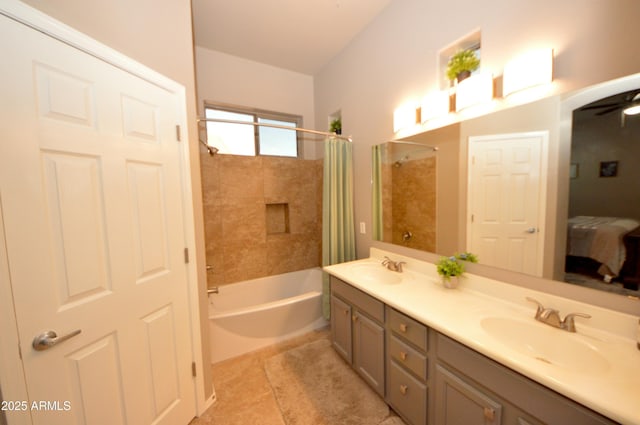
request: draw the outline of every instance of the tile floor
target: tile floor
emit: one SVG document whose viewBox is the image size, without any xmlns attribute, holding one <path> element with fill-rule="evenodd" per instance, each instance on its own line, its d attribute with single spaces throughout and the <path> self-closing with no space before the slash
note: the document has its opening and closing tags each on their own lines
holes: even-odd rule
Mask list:
<svg viewBox="0 0 640 425">
<path fill-rule="evenodd" d="M 330 337 L 330 331 L 326 328 L 250 353 L 217 363 L 212 366 L 213 381 L 216 392 L 217 402 L 199 418 L 195 418 L 189 425 L 246 425 L 250 424 L 271 425 L 285 425 L 275 397 L 266 376 L 263 365 L 265 360 L 277 354 L 318 339 Z"/>
</svg>

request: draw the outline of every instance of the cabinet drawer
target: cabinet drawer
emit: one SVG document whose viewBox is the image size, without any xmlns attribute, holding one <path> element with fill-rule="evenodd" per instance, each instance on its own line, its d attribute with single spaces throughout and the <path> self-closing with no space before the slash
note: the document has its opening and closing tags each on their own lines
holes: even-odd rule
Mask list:
<svg viewBox="0 0 640 425">
<path fill-rule="evenodd" d="M 427 380 L 427 360 L 426 356 L 403 342 L 395 336 L 391 335 L 388 341 L 388 353 L 398 364 L 402 365 L 411 371 L 418 377 L 423 380 Z"/>
<path fill-rule="evenodd" d="M 387 392 L 388 403 L 412 425 L 425 425 L 427 414 L 427 387 L 402 369 L 393 362 L 390 362 L 390 368 L 388 377 Z"/>
<path fill-rule="evenodd" d="M 331 289 L 332 293 L 336 294 L 343 299 L 354 306 L 360 311 L 365 313 L 380 323 L 384 323 L 384 304 L 375 298 L 352 286 L 332 276 L 331 277 Z"/>
<path fill-rule="evenodd" d="M 415 320 L 387 306 L 387 311 L 389 327 L 391 330 L 413 344 L 420 349 L 426 352 L 427 350 L 427 327 Z"/>
</svg>

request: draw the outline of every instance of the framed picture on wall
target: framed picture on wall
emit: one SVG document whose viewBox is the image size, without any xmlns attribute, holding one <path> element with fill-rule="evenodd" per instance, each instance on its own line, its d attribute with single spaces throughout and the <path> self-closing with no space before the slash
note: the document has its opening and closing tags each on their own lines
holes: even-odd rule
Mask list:
<svg viewBox="0 0 640 425">
<path fill-rule="evenodd" d="M 604 161 L 600 162 L 600 177 L 616 177 L 617 175 L 618 169 L 618 165 L 619 161 Z"/>
</svg>

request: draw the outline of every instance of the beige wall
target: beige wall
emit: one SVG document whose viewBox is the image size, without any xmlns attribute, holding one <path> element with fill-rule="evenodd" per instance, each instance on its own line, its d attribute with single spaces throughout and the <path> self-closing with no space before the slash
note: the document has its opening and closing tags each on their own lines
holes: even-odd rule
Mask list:
<svg viewBox="0 0 640 425">
<path fill-rule="evenodd" d="M 278 68 L 200 47 L 195 47 L 196 63 L 198 108 L 202 114 L 204 101 L 228 104 L 302 116 L 304 128 L 315 129 L 313 81 L 312 76 Z M 305 159 L 316 159 L 322 151 L 321 144 L 307 139 L 306 137 L 303 149 Z"/>
<path fill-rule="evenodd" d="M 201 294 L 205 294 L 206 276 L 204 267 L 205 261 L 204 236 L 197 137 L 195 84 L 192 33 L 191 5 L 189 0 L 112 0 L 108 1 L 88 0 L 25 0 L 24 2 L 83 33 L 147 66 L 185 86 L 186 90 L 186 106 L 190 148 L 190 157 L 197 246 L 195 255 L 198 266 L 198 282 Z M 207 301 L 204 295 L 200 299 L 202 344 L 205 348 L 203 354 L 203 365 L 209 364 L 208 341 Z M 205 397 L 209 397 L 213 393 L 210 373 L 204 373 L 205 387 Z"/>
<path fill-rule="evenodd" d="M 640 182 L 640 167 L 637 160 L 640 156 L 640 117 L 627 117 L 625 127 L 621 125 L 620 113 L 619 111 L 593 117 L 595 119 L 574 121 L 572 143 L 571 162 L 578 164 L 578 177 L 570 180 L 569 216 L 583 215 L 625 217 L 640 220 L 640 193 L 638 193 L 638 182 Z M 619 161 L 617 177 L 599 177 L 600 161 Z"/>
<path fill-rule="evenodd" d="M 383 12 L 315 77 L 315 103 L 316 121 L 320 122 L 338 108 L 342 111 L 343 133 L 354 137 L 356 223 L 364 222 L 371 228 L 370 147 L 393 137 L 392 113 L 394 109 L 409 100 L 420 100 L 427 92 L 438 88 L 438 51 L 461 37 L 479 28 L 482 32 L 482 67 L 498 75 L 507 61 L 522 52 L 537 47 L 553 47 L 556 53 L 554 89 L 558 94 L 636 72 L 640 69 L 640 56 L 629 54 L 638 50 L 636 41 L 627 35 L 635 31 L 634 17 L 640 16 L 640 2 L 629 0 L 610 2 L 595 0 L 523 0 L 516 2 L 505 0 L 460 0 L 453 6 L 449 2 L 420 0 L 404 0 L 391 3 Z M 366 257 L 372 243 L 370 235 L 357 234 L 358 257 Z"/>
<path fill-rule="evenodd" d="M 202 176 L 204 199 L 207 263 L 211 268 L 208 281 L 212 286 L 321 266 L 322 181 L 322 160 L 309 160 L 273 157 L 256 157 L 202 154 Z"/>
</svg>

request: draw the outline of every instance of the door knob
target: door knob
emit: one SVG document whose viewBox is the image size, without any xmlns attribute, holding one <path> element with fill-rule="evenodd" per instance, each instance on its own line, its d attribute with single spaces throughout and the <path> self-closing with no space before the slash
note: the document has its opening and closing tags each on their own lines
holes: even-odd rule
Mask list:
<svg viewBox="0 0 640 425">
<path fill-rule="evenodd" d="M 48 349 L 81 333 L 80 328 L 64 336 L 58 337 L 55 331 L 51 330 L 46 331 L 39 335 L 35 337 L 32 343 L 33 348 L 37 351 L 43 351 Z"/>
</svg>

